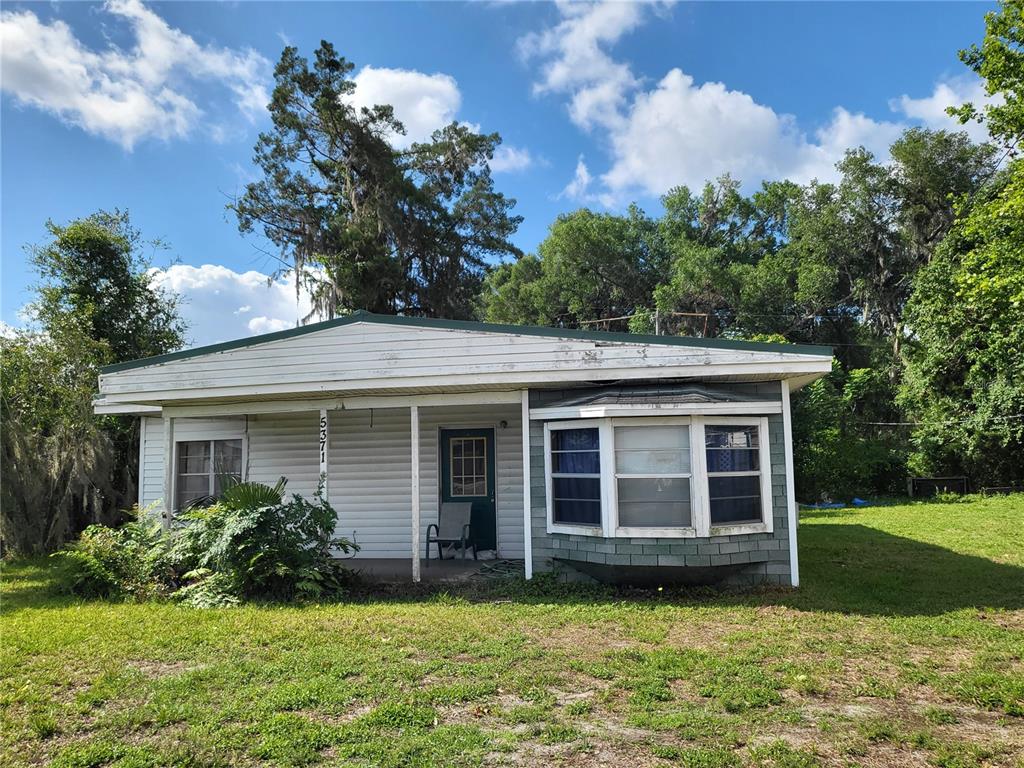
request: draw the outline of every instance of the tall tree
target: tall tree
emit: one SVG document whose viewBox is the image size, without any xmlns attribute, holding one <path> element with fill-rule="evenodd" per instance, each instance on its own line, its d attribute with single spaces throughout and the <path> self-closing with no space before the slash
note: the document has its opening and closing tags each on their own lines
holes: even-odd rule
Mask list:
<svg viewBox="0 0 1024 768">
<path fill-rule="evenodd" d="M 146 242 L 131 224 L 128 212 L 116 211 L 110 213 L 103 211 L 61 226 L 51 221 L 46 226 L 52 240 L 30 250 L 30 259 L 39 277 L 36 300 L 29 309 L 32 317 L 46 332 L 73 322 L 90 338 L 105 345 L 102 364 L 156 355 L 178 348 L 184 343 L 184 326 L 179 316 L 177 297 L 161 290 L 154 282 L 144 250 L 149 247 L 162 247 L 160 241 Z"/>
<path fill-rule="evenodd" d="M 285 48 L 275 70 L 276 85 L 269 108 L 274 130 L 261 134 L 254 149 L 254 161 L 264 175 L 231 205 L 243 233 L 259 229 L 281 252 L 282 271 L 295 271 L 298 285 L 310 290 L 316 313 L 329 316 L 359 308 L 380 312 L 463 318 L 471 316 L 489 259 L 520 254 L 510 240 L 522 219 L 511 214 L 514 202 L 495 190 L 488 165 L 500 140 L 498 134 L 481 135 L 456 122 L 433 133 L 431 140 L 400 151 L 391 141 L 405 132 L 390 105 L 357 108 L 352 104 L 354 65 L 338 55 L 330 42 L 322 41 L 312 66 L 292 47 Z"/>
<path fill-rule="evenodd" d="M 907 370 L 899 400 L 918 423 L 913 435 L 915 450 L 911 464 L 921 472 L 964 472 L 983 484 L 1024 486 L 1024 310 L 1024 159 L 1014 159 L 975 194 L 960 198 L 956 224 L 918 278 L 906 312 L 912 340 L 906 351 Z M 1016 0 L 1002 3 L 999 12 L 987 14 L 985 41 L 960 53 L 962 60 L 985 80 L 986 93 L 993 99 L 986 105 L 968 104 L 950 111 L 963 121 L 980 120 L 1011 157 L 1024 133 L 1024 4 Z"/>
<path fill-rule="evenodd" d="M 107 357 L 109 349 L 90 338 L 73 324 L 52 328 L 48 333 L 18 332 L 12 337 L 0 339 L 0 418 L 3 424 L 0 439 L 3 472 L 0 476 L 0 537 L 11 551 L 23 554 L 36 554 L 57 548 L 83 518 L 102 519 L 105 497 L 119 497 L 111 482 L 114 457 L 114 445 L 91 412 L 98 366 L 95 360 Z"/>
<path fill-rule="evenodd" d="M 986 33 L 981 46 L 973 45 L 959 52 L 960 59 L 983 80 L 986 93 L 990 98 L 985 104 L 968 103 L 948 111 L 965 123 L 973 121 L 985 123 L 991 137 L 1013 153 L 1024 135 L 1024 2 L 1020 0 L 1002 0 L 998 12 L 990 12 L 985 15 Z"/>
<path fill-rule="evenodd" d="M 581 210 L 559 216 L 538 248 L 538 256 L 527 256 L 496 269 L 489 278 L 482 297 L 484 317 L 492 321 L 625 330 L 629 326 L 625 320 L 610 320 L 596 325 L 590 321 L 627 316 L 647 305 L 667 262 L 667 257 L 655 222 L 634 205 L 624 216 Z"/>
<path fill-rule="evenodd" d="M 0 341 L 0 389 L 3 429 L 0 434 L 4 471 L 0 476 L 0 531 L 14 550 L 41 551 L 57 545 L 68 532 L 90 522 L 111 520 L 135 500 L 138 474 L 137 423 L 130 417 L 95 417 L 91 409 L 100 365 L 171 351 L 182 345 L 184 329 L 177 312 L 177 300 L 154 285 L 143 251 L 144 243 L 125 212 L 101 213 L 63 225 L 46 224 L 52 240 L 30 252 L 40 278 L 36 300 L 29 309 L 36 328 Z"/>
</svg>

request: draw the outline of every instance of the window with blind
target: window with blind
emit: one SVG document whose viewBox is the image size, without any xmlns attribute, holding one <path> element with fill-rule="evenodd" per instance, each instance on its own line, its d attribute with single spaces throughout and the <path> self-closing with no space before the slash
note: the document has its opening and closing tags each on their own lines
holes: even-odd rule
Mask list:
<svg viewBox="0 0 1024 768">
<path fill-rule="evenodd" d="M 602 521 L 601 465 L 599 429 L 595 428 L 555 428 L 550 431 L 550 447 L 549 460 L 550 470 L 549 483 L 553 523 L 567 525 L 600 526 Z"/>
<path fill-rule="evenodd" d="M 615 470 L 618 522 L 619 529 L 640 528 L 691 528 L 693 524 L 691 502 L 690 424 L 671 424 L 652 426 L 614 426 L 615 454 Z"/>
<path fill-rule="evenodd" d="M 177 443 L 177 462 L 175 484 L 176 508 L 180 510 L 190 505 L 217 498 L 228 483 L 241 481 L 242 472 L 242 439 L 224 440 L 181 441 Z"/>
</svg>

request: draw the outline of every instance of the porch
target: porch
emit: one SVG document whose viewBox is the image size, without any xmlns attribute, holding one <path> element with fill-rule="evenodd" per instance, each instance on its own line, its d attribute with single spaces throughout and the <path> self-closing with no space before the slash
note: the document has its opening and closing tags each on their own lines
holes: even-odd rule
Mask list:
<svg viewBox="0 0 1024 768">
<path fill-rule="evenodd" d="M 143 502 L 172 498 L 176 508 L 183 505 L 182 489 L 196 478 L 182 472 L 196 444 L 209 456 L 211 488 L 216 483 L 214 462 L 227 453 L 225 442 L 237 447 L 238 463 L 230 472 L 255 482 L 272 484 L 283 475 L 288 481 L 287 491 L 311 498 L 323 479 L 329 502 L 338 514 L 335 533 L 359 546 L 349 565 L 376 580 L 447 581 L 467 577 L 499 559 L 528 559 L 528 428 L 528 390 L 503 391 L 171 406 L 163 406 L 161 417 L 145 417 L 142 436 Z M 442 503 L 471 502 L 473 529 L 481 560 L 436 560 L 436 544 L 429 565 L 425 565 L 427 529 L 438 521 Z"/>
</svg>

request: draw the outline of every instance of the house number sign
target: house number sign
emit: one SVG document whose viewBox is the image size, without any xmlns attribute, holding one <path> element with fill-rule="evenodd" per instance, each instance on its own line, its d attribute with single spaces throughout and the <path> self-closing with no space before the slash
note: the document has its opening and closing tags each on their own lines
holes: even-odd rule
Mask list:
<svg viewBox="0 0 1024 768">
<path fill-rule="evenodd" d="M 328 450 L 329 430 L 328 411 L 325 409 L 321 409 L 319 419 L 319 466 L 321 479 L 325 479 L 328 472 Z"/>
</svg>

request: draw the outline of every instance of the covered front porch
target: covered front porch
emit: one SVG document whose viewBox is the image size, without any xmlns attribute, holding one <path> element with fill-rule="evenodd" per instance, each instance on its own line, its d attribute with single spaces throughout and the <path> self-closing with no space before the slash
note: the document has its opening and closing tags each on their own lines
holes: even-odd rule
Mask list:
<svg viewBox="0 0 1024 768">
<path fill-rule="evenodd" d="M 166 469 L 157 482 L 142 480 L 150 496 L 175 500 L 173 510 L 187 502 L 181 490 L 194 480 L 182 472 L 191 469 L 186 457 L 196 444 L 210 457 L 211 486 L 215 484 L 213 460 L 224 441 L 239 445 L 238 475 L 248 480 L 270 484 L 285 476 L 289 492 L 312 496 L 322 481 L 337 516 L 336 535 L 359 545 L 350 565 L 377 580 L 445 581 L 467 577 L 497 560 L 519 560 L 529 575 L 529 495 L 528 390 L 454 393 L 163 406 L 160 418 L 146 418 L 143 428 L 142 465 Z M 425 564 L 428 527 L 438 524 L 443 505 L 454 503 L 472 506 L 472 532 L 480 560 L 437 559 L 437 547 L 433 545 L 429 565 Z"/>
</svg>

